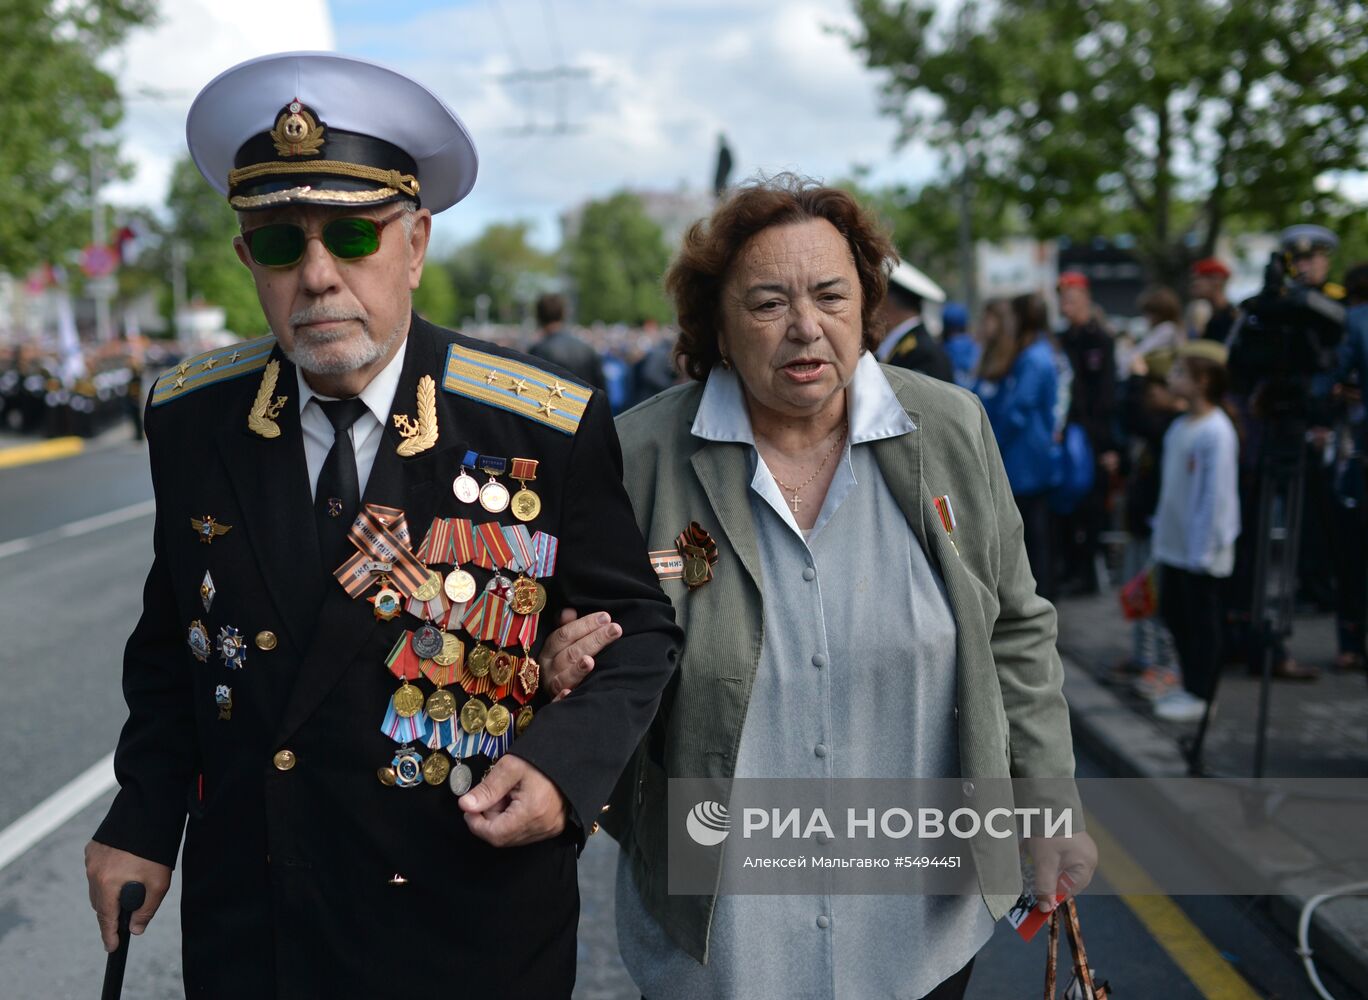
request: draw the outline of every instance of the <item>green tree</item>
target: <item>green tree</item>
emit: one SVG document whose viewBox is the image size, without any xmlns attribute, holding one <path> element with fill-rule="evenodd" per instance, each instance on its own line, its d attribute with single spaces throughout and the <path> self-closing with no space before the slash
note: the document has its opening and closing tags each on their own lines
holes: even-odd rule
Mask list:
<svg viewBox="0 0 1368 1000">
<path fill-rule="evenodd" d="M 413 294 L 413 308 L 423 318 L 438 325 L 450 327 L 459 323 L 458 306 L 459 301 L 448 268 L 441 262 L 430 257 L 425 264 L 423 275 L 419 287 Z"/>
<path fill-rule="evenodd" d="M 651 318 L 662 322 L 670 320 L 671 312 L 660 281 L 670 259 L 660 226 L 648 217 L 639 198 L 625 190 L 603 200 L 588 202 L 583 211 L 577 231 L 565 248 L 569 274 L 576 288 L 578 300 L 577 318 L 582 322 L 620 322 L 636 324 Z"/>
<path fill-rule="evenodd" d="M 958 232 L 961 198 L 955 182 L 933 181 L 916 188 L 901 183 L 874 187 L 868 182 L 868 169 L 857 168 L 851 178 L 838 182 L 881 220 L 901 257 L 933 278 L 954 297 L 962 286 L 961 266 L 959 261 Z M 970 201 L 971 229 L 976 239 L 993 240 L 1025 232 L 1024 222 L 1015 206 L 1003 203 L 1000 193 L 978 187 Z"/>
<path fill-rule="evenodd" d="M 192 300 L 198 298 L 225 309 L 227 328 L 243 336 L 259 335 L 267 330 L 250 272 L 237 258 L 232 242 L 239 232 L 236 216 L 224 197 L 206 183 L 190 159 L 182 158 L 173 171 L 167 202 L 171 220 L 163 239 L 164 263 L 162 273 L 169 273 L 172 254 L 178 244 L 183 249 L 187 296 Z"/>
<path fill-rule="evenodd" d="M 1036 236 L 1132 233 L 1152 278 L 1174 281 L 1191 257 L 1209 254 L 1229 221 L 1237 217 L 1271 227 L 1317 217 L 1335 221 L 1345 202 L 1316 183 L 1328 174 L 1364 168 L 1368 150 L 1368 112 L 1360 100 L 1368 81 L 1368 5 L 1352 0 L 1287 0 L 1254 4 L 1222 0 L 968 0 L 949 22 L 938 18 L 932 0 L 852 0 L 859 24 L 849 40 L 871 68 L 885 71 L 885 110 L 901 122 L 903 138 L 921 137 L 966 159 L 977 182 L 1019 202 Z"/>
<path fill-rule="evenodd" d="M 469 317 L 476 312 L 476 299 L 484 294 L 490 298 L 489 316 L 502 322 L 518 322 L 525 308 L 551 279 L 555 271 L 554 258 L 530 244 L 529 237 L 531 223 L 524 221 L 490 224 L 477 238 L 459 248 L 445 265 L 457 300 L 454 312 Z"/>
<path fill-rule="evenodd" d="M 129 30 L 152 19 L 152 0 L 6 0 L 0 7 L 0 96 L 0 134 L 4 152 L 0 178 L 0 270 L 19 273 L 44 260 L 56 261 L 89 240 L 92 156 L 99 156 L 100 174 L 111 175 L 119 172 L 115 145 L 100 138 L 122 119 L 122 104 L 114 79 L 97 66 L 97 59 L 124 38 Z"/>
</svg>

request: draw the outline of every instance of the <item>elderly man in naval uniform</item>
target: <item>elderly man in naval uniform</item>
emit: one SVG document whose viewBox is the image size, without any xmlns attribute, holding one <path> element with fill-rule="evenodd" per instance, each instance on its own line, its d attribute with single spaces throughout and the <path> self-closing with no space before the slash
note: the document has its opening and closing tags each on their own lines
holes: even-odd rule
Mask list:
<svg viewBox="0 0 1368 1000">
<path fill-rule="evenodd" d="M 561 369 L 426 323 L 411 311 L 435 214 L 462 200 L 476 181 L 477 152 L 462 121 L 426 88 L 395 71 L 333 53 L 285 53 L 234 66 L 208 84 L 190 108 L 189 150 L 206 180 L 227 197 L 242 223 L 234 248 L 254 280 L 270 335 L 191 358 L 157 380 L 145 415 L 158 513 L 142 615 L 125 649 L 123 686 L 129 712 L 114 759 L 120 790 L 86 851 L 90 893 L 107 949 L 114 946 L 119 887 L 138 880 L 149 890 L 131 925 L 141 933 L 162 901 L 181 854 L 184 984 L 190 997 L 411 997 L 445 989 L 485 997 L 567 998 L 573 989 L 578 908 L 576 858 L 621 770 L 650 721 L 675 662 L 680 636 L 651 568 L 621 483 L 620 454 L 605 397 Z M 622 634 L 573 698 L 546 704 L 534 654 L 563 606 L 606 611 Z"/>
</svg>

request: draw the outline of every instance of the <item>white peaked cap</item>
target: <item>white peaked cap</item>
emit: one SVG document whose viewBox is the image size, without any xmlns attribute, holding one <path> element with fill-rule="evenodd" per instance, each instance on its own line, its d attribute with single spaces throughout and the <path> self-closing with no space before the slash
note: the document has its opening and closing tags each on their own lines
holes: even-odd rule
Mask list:
<svg viewBox="0 0 1368 1000">
<path fill-rule="evenodd" d="M 944 290 L 935 282 L 920 270 L 904 261 L 900 260 L 892 269 L 889 276 L 890 283 L 925 300 L 938 303 L 946 301 L 947 296 Z"/>
<path fill-rule="evenodd" d="M 259 175 L 269 175 L 271 163 L 284 167 L 276 180 L 276 202 L 328 203 L 323 189 L 362 189 L 369 182 L 377 192 L 387 189 L 383 181 L 348 176 L 334 165 L 358 163 L 362 169 L 352 173 L 407 172 L 385 162 L 386 143 L 409 158 L 422 205 L 435 213 L 449 208 L 471 192 L 478 170 L 478 156 L 472 138 L 460 118 L 432 91 L 401 73 L 369 61 L 329 52 L 290 52 L 264 56 L 230 67 L 207 84 L 192 104 L 186 123 L 187 142 L 194 162 L 208 182 L 221 193 L 230 195 L 230 172 L 247 164 Z M 328 137 L 315 153 L 278 154 L 261 138 L 278 126 L 282 110 L 297 100 L 328 135 L 338 130 L 336 146 L 361 156 L 338 158 Z M 249 140 L 268 151 L 264 159 L 253 155 L 251 164 L 236 162 Z M 335 176 L 305 177 L 305 164 L 318 163 Z M 365 190 L 345 198 L 353 203 L 364 202 Z"/>
</svg>

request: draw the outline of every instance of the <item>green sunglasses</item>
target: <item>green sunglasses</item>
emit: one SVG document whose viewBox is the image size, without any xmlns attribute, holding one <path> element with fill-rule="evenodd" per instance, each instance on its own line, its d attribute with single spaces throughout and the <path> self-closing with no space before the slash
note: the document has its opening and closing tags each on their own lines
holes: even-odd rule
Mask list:
<svg viewBox="0 0 1368 1000">
<path fill-rule="evenodd" d="M 291 268 L 302 259 L 310 237 L 308 231 L 298 224 L 279 222 L 244 231 L 241 235 L 253 261 L 260 266 L 275 268 Z M 382 219 L 347 217 L 332 220 L 322 227 L 319 237 L 326 249 L 338 260 L 354 260 L 370 256 L 379 250 L 383 228 L 407 212 L 401 209 Z"/>
</svg>

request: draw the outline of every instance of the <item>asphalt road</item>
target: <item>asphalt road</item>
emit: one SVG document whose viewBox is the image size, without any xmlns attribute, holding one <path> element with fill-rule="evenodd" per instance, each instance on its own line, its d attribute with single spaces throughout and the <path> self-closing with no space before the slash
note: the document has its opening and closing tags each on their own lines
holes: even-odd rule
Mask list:
<svg viewBox="0 0 1368 1000">
<path fill-rule="evenodd" d="M 54 530 L 149 498 L 145 451 L 131 442 L 73 458 L 0 472 L 0 683 L 0 832 L 112 750 L 124 712 L 119 686 L 121 648 L 139 609 L 141 583 L 151 557 L 151 516 L 137 516 L 67 538 Z M 1178 898 L 1187 938 L 1162 943 L 1123 898 L 1092 895 L 1083 901 L 1082 910 L 1090 957 L 1119 997 L 1227 998 L 1219 992 L 1199 989 L 1174 956 L 1199 935 L 1211 960 L 1238 972 L 1251 988 L 1240 996 L 1297 998 L 1313 996 L 1287 937 L 1270 922 L 1263 900 L 1221 897 Z M 80 852 L 113 795 L 105 793 L 0 871 L 0 998 L 7 1000 L 89 998 L 97 991 L 105 963 L 87 900 Z M 617 959 L 611 900 L 616 847 L 602 834 L 592 839 L 581 864 L 582 907 L 579 982 L 574 996 L 583 1000 L 623 1000 L 638 996 Z M 971 1000 L 1011 1000 L 1041 996 L 1045 935 L 1026 945 L 1003 925 L 980 957 L 969 992 Z M 155 1000 L 180 996 L 178 891 L 173 892 L 149 930 L 131 949 L 125 997 Z M 1118 817 L 1117 839 L 1170 835 L 1144 829 L 1144 817 Z M 1336 1000 L 1351 1000 L 1356 995 L 1326 976 Z M 1096 764 L 1081 756 L 1080 774 L 1102 776 Z M 34 545 L 12 543 L 35 535 Z"/>
</svg>

